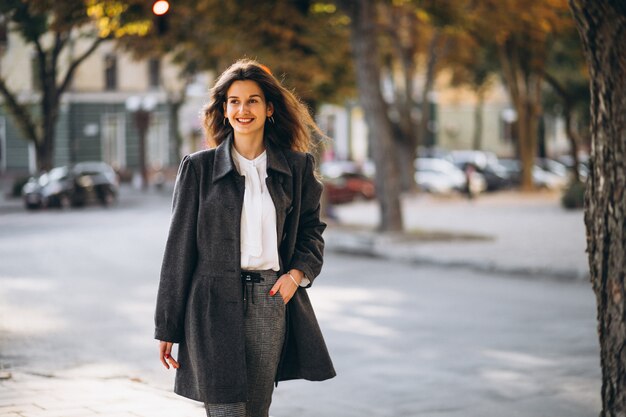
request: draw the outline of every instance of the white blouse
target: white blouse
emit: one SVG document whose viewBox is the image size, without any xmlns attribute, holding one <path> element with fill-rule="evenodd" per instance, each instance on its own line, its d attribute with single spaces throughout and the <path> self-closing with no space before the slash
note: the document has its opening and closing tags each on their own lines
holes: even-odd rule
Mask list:
<svg viewBox="0 0 626 417">
<path fill-rule="evenodd" d="M 277 242 L 276 219 L 276 211 L 265 181 L 267 177 L 267 156 L 265 151 L 253 160 L 246 159 L 232 147 L 233 161 L 239 173 L 245 177 L 245 185 L 244 200 L 241 218 L 241 268 L 247 270 L 270 270 L 278 271 L 280 267 Z"/>
</svg>

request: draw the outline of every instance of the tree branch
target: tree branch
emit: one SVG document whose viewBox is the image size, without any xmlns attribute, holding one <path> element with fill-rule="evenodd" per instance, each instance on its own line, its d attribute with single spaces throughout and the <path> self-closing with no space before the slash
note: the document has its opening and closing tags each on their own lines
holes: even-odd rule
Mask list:
<svg viewBox="0 0 626 417">
<path fill-rule="evenodd" d="M 516 76 L 509 58 L 506 51 L 506 45 L 502 44 L 498 44 L 497 49 L 500 62 L 502 68 L 502 72 L 503 76 L 511 94 L 511 97 L 514 102 L 515 107 L 519 104 L 520 94 L 519 87 L 517 83 Z"/>
<path fill-rule="evenodd" d="M 549 72 L 544 71 L 543 73 L 544 79 L 553 89 L 564 101 L 570 101 L 570 96 L 567 92 L 564 86 L 553 76 Z"/>
<path fill-rule="evenodd" d="M 52 57 L 51 57 L 53 65 L 56 67 L 56 63 L 59 55 L 66 43 L 68 38 L 68 35 L 64 36 L 64 34 L 60 32 L 56 32 L 55 35 L 55 39 L 54 46 L 52 52 Z"/>
<path fill-rule="evenodd" d="M 37 65 L 39 73 L 39 78 L 42 83 L 41 87 L 45 90 L 45 85 L 42 84 L 46 82 L 46 64 L 47 66 L 46 57 L 46 52 L 42 46 L 39 38 L 35 38 L 33 42 L 35 46 L 38 60 Z"/>
<path fill-rule="evenodd" d="M 13 116 L 20 129 L 24 132 L 25 136 L 37 144 L 39 140 L 35 123 L 28 109 L 25 105 L 19 103 L 14 93 L 9 90 L 4 78 L 0 77 L 0 93 L 4 99 L 4 103 L 7 107 L 9 111 Z"/>
<path fill-rule="evenodd" d="M 104 38 L 98 37 L 92 44 L 85 52 L 73 61 L 68 69 L 62 82 L 60 86 L 57 90 L 57 95 L 56 99 L 58 100 L 70 84 L 74 74 L 79 65 L 96 50 L 101 43 L 108 38 Z"/>
</svg>

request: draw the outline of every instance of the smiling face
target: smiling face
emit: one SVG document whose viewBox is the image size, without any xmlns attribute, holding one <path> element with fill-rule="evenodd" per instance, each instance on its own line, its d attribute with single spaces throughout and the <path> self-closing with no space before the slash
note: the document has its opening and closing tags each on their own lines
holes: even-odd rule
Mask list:
<svg viewBox="0 0 626 417">
<path fill-rule="evenodd" d="M 249 80 L 242 81 L 234 81 L 228 90 L 226 102 L 224 105 L 224 112 L 235 132 L 236 136 L 262 137 L 266 118 L 273 114 L 273 107 L 271 103 L 266 103 L 265 97 L 262 90 L 256 82 Z"/>
</svg>

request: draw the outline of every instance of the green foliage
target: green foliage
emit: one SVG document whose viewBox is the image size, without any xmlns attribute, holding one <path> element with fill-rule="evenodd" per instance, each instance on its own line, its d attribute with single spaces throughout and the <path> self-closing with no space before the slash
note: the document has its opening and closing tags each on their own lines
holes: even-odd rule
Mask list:
<svg viewBox="0 0 626 417">
<path fill-rule="evenodd" d="M 451 85 L 458 86 L 466 85 L 476 92 L 489 88 L 493 83 L 495 76 L 498 72 L 499 68 L 498 58 L 496 48 L 491 44 L 478 42 L 474 37 L 470 36 L 466 33 L 461 32 L 451 35 L 450 47 L 450 51 L 446 59 L 445 64 L 452 72 Z"/>
<path fill-rule="evenodd" d="M 567 209 L 578 209 L 584 207 L 585 187 L 585 183 L 573 181 L 565 190 L 561 200 L 562 206 Z"/>
<path fill-rule="evenodd" d="M 322 102 L 343 102 L 346 96 L 354 96 L 354 79 L 349 46 L 349 31 L 345 17 L 331 2 L 316 2 L 283 0 L 222 2 L 217 0 L 181 0 L 174 3 L 168 14 L 168 31 L 165 35 L 129 36 L 119 40 L 123 47 L 140 57 L 173 54 L 174 60 L 184 68 L 184 73 L 191 74 L 204 70 L 213 70 L 219 73 L 236 60 L 245 57 L 256 59 L 270 68 L 272 72 L 288 86 L 295 89 L 299 96 L 313 107 Z"/>
</svg>

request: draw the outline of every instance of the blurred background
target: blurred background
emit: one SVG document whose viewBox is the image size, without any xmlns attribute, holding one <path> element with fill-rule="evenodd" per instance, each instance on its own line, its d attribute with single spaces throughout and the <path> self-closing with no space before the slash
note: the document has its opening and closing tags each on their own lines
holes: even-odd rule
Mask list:
<svg viewBox="0 0 626 417">
<path fill-rule="evenodd" d="M 327 416 L 589 416 L 600 409 L 600 377 L 593 294 L 590 287 L 582 209 L 590 146 L 588 76 L 580 41 L 566 0 L 537 0 L 251 1 L 181 0 L 177 1 L 7 0 L 0 5 L 0 381 L 0 416 L 147 415 L 203 415 L 202 407 L 171 395 L 172 374 L 160 369 L 152 336 L 152 317 L 176 171 L 182 156 L 206 148 L 199 112 L 217 75 L 238 58 L 256 58 L 305 102 L 326 136 L 317 138 L 314 152 L 325 189 L 322 205 L 327 228 L 326 267 L 310 292 L 338 372 L 338 378 L 323 384 L 291 382 L 278 385 L 272 415 Z"/>
</svg>

